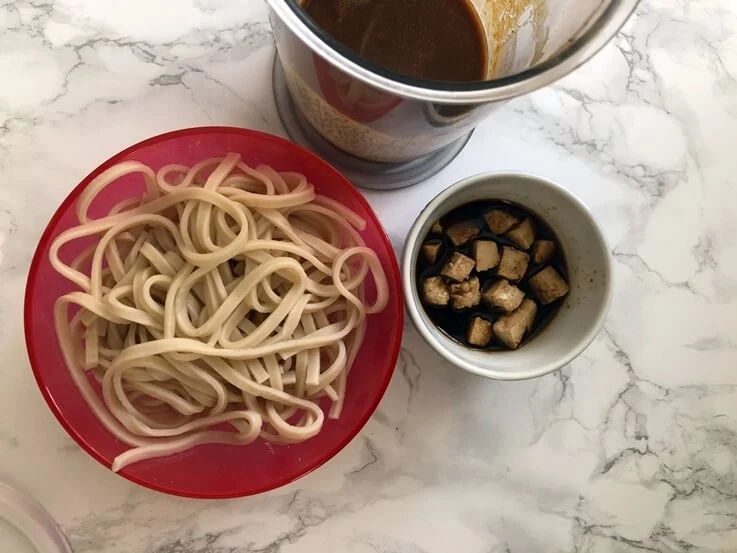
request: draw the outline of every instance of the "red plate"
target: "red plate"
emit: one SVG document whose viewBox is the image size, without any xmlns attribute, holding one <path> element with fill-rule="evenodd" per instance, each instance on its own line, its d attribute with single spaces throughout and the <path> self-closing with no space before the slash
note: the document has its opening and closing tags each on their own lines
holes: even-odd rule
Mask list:
<svg viewBox="0 0 737 553">
<path fill-rule="evenodd" d="M 255 131 L 224 127 L 207 127 L 181 130 L 150 138 L 117 154 L 97 168 L 76 187 L 55 213 L 43 234 L 32 261 L 25 294 L 25 337 L 31 365 L 40 389 L 51 410 L 72 438 L 95 459 L 109 468 L 114 457 L 129 448 L 109 433 L 91 412 L 69 375 L 59 349 L 53 323 L 53 304 L 59 296 L 75 287 L 56 273 L 48 261 L 49 246 L 59 233 L 76 224 L 74 204 L 82 191 L 100 172 L 124 160 L 137 160 L 157 169 L 166 164 L 179 163 L 190 166 L 203 159 L 236 151 L 248 165 L 267 164 L 281 171 L 294 171 L 304 173 L 319 192 L 344 204 L 365 218 L 368 224 L 363 236 L 368 246 L 376 251 L 387 274 L 390 290 L 390 303 L 383 312 L 369 317 L 366 337 L 349 377 L 344 409 L 339 421 L 327 420 L 320 434 L 305 443 L 286 446 L 273 446 L 260 440 L 248 446 L 204 445 L 180 454 L 133 464 L 120 471 L 119 475 L 148 488 L 175 495 L 199 498 L 224 498 L 245 496 L 272 490 L 298 479 L 328 461 L 353 439 L 375 410 L 391 378 L 400 348 L 403 324 L 403 309 L 400 274 L 392 247 L 377 217 L 361 194 L 338 172 L 313 154 L 283 139 Z M 122 198 L 142 193 L 142 179 L 133 177 L 121 180 L 97 199 L 93 207 L 104 211 Z M 86 244 L 73 244 L 61 251 L 66 261 L 84 248 Z"/>
</svg>

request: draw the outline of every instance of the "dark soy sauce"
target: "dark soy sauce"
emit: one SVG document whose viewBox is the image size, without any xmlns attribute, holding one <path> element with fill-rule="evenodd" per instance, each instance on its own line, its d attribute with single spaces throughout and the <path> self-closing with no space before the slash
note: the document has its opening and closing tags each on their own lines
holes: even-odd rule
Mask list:
<svg viewBox="0 0 737 553">
<path fill-rule="evenodd" d="M 441 253 L 435 263 L 429 265 L 420 249 L 416 262 L 416 286 L 421 299 L 423 294 L 422 284 L 425 278 L 438 275 L 453 251 L 458 251 L 473 259 L 473 241 L 478 240 L 491 240 L 498 244 L 500 251 L 503 246 L 510 246 L 519 249 L 512 241 L 505 237 L 493 235 L 488 227 L 483 214 L 493 209 L 502 209 L 516 216 L 520 221 L 530 216 L 536 224 L 536 239 L 552 240 L 556 245 L 555 255 L 550 262 L 544 265 L 534 265 L 530 251 L 530 263 L 526 273 L 520 283 L 513 283 L 535 301 L 538 307 L 532 330 L 525 336 L 518 349 L 522 347 L 540 333 L 554 317 L 563 302 L 564 297 L 546 306 L 541 305 L 529 287 L 527 280 L 550 264 L 569 283 L 566 261 L 557 237 L 546 223 L 536 215 L 514 204 L 497 200 L 486 200 L 462 205 L 444 216 L 440 220 L 444 231 L 454 224 L 467 221 L 474 223 L 481 231 L 478 237 L 461 247 L 455 248 L 446 234 L 428 233 L 423 242 L 438 241 L 442 243 Z M 478 316 L 493 322 L 506 313 L 486 306 L 483 302 L 472 309 L 457 311 L 450 307 L 436 307 L 423 303 L 424 310 L 433 323 L 448 336 L 465 346 L 488 351 L 510 351 L 493 338 L 487 346 L 482 348 L 469 344 L 466 340 L 466 329 L 474 317 Z M 498 266 L 488 271 L 472 272 L 479 278 L 482 292 L 496 280 Z"/>
</svg>

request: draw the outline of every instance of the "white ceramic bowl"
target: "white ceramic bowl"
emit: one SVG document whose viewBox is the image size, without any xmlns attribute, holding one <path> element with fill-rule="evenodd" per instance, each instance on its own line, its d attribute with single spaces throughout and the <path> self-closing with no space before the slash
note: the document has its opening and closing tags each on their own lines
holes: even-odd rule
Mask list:
<svg viewBox="0 0 737 553">
<path fill-rule="evenodd" d="M 419 215 L 406 240 L 403 258 L 403 284 L 408 312 L 421 335 L 444 358 L 467 371 L 489 378 L 503 380 L 518 380 L 538 377 L 561 368 L 581 354 L 601 329 L 610 305 L 613 290 L 610 252 L 605 239 L 592 214 L 581 201 L 559 185 L 536 176 L 518 173 L 491 173 L 471 177 L 453 185 L 434 198 Z M 492 199 L 513 202 L 541 218 L 555 233 L 566 259 L 571 290 L 557 314 L 540 334 L 516 351 L 480 351 L 461 345 L 438 329 L 426 315 L 416 283 L 416 259 L 432 223 L 459 206 L 475 201 Z"/>
</svg>

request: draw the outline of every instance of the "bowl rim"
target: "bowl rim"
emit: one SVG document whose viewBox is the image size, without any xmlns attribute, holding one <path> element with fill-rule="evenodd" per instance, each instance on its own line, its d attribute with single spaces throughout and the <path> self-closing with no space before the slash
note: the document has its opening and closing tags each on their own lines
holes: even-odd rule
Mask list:
<svg viewBox="0 0 737 553">
<path fill-rule="evenodd" d="M 507 381 L 525 380 L 539 377 L 561 369 L 580 355 L 594 340 L 603 326 L 611 305 L 614 291 L 611 252 L 608 242 L 589 207 L 575 195 L 557 182 L 527 172 L 511 171 L 496 171 L 477 174 L 458 181 L 439 193 L 424 207 L 411 227 L 405 242 L 402 259 L 403 284 L 406 308 L 417 330 L 428 345 L 450 363 L 468 372 L 494 380 Z M 492 367 L 479 367 L 455 355 L 433 336 L 420 315 L 421 306 L 415 284 L 410 277 L 415 258 L 412 252 L 419 241 L 420 228 L 446 201 L 464 189 L 483 184 L 491 184 L 508 179 L 521 179 L 533 182 L 542 187 L 553 188 L 578 211 L 587 219 L 603 253 L 604 265 L 601 269 L 605 277 L 604 300 L 599 307 L 595 322 L 576 344 L 565 353 L 532 369 L 511 373 L 498 370 Z"/>
<path fill-rule="evenodd" d="M 302 151 L 329 170 L 336 181 L 346 185 L 355 199 L 368 213 L 368 223 L 377 229 L 380 242 L 390 254 L 390 267 L 384 267 L 389 281 L 395 284 L 396 293 L 389 301 L 398 314 L 395 331 L 390 334 L 387 341 L 392 365 L 379 386 L 379 393 L 371 401 L 365 415 L 360 418 L 355 428 L 349 432 L 334 446 L 318 456 L 317 460 L 301 469 L 294 474 L 277 480 L 274 484 L 261 486 L 246 492 L 237 490 L 225 493 L 190 493 L 177 489 L 169 489 L 166 485 L 158 484 L 128 473 L 123 469 L 115 474 L 146 488 L 170 495 L 198 499 L 227 499 L 251 496 L 274 490 L 296 481 L 324 465 L 344 449 L 361 431 L 375 412 L 384 395 L 396 368 L 402 342 L 404 326 L 403 290 L 397 255 L 382 223 L 368 201 L 346 177 L 326 161 L 308 150 L 283 138 L 264 132 L 244 128 L 224 126 L 205 126 L 180 129 L 149 137 L 115 154 L 100 164 L 82 179 L 65 198 L 50 218 L 36 246 L 26 280 L 23 305 L 24 311 L 23 321 L 26 350 L 36 383 L 49 409 L 70 437 L 90 456 L 110 471 L 112 462 L 97 451 L 86 439 L 83 433 L 74 428 L 67 420 L 56 403 L 38 368 L 43 364 L 38 355 L 41 348 L 32 335 L 33 317 L 31 313 L 33 290 L 43 258 L 42 251 L 46 249 L 53 237 L 52 229 L 57 227 L 60 220 L 74 204 L 83 190 L 102 172 L 143 148 L 158 146 L 170 140 L 206 134 L 233 134 L 252 137 Z"/>
</svg>

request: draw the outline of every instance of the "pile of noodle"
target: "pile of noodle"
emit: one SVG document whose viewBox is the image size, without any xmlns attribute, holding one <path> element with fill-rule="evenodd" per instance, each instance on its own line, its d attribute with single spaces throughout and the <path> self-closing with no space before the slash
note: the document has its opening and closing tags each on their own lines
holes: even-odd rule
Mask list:
<svg viewBox="0 0 737 553">
<path fill-rule="evenodd" d="M 339 417 L 345 397 L 347 375 L 362 343 L 367 315 L 383 310 L 388 300 L 388 285 L 378 257 L 359 237 L 366 221 L 339 203 L 319 195 L 302 174 L 277 172 L 267 166 L 247 167 L 235 153 L 222 158 L 205 160 L 191 167 L 170 164 L 156 172 L 139 162 L 123 162 L 101 173 L 80 196 L 76 209 L 79 224 L 60 234 L 51 246 L 50 259 L 55 270 L 80 288 L 57 299 L 53 318 L 67 368 L 91 409 L 114 436 L 132 447 L 114 460 L 113 471 L 140 460 L 170 455 L 204 443 L 247 444 L 260 437 L 279 444 L 305 441 L 320 432 L 325 417 L 319 404 L 325 396 L 330 402 L 329 417 Z M 140 174 L 146 182 L 145 195 L 121 202 L 100 218 L 90 218 L 89 207 L 104 189 L 130 174 Z M 60 250 L 66 243 L 93 238 L 95 243 L 68 265 L 60 260 Z M 368 304 L 364 296 L 364 280 L 373 279 L 376 298 Z M 100 382 L 101 394 L 90 384 L 89 372 Z"/>
</svg>

